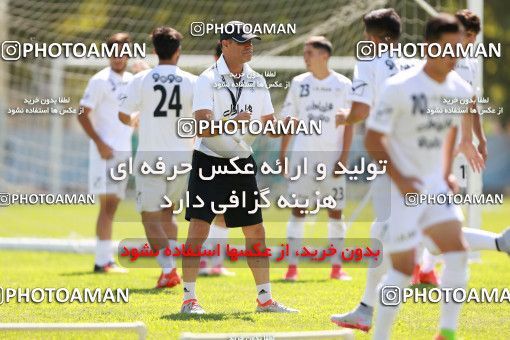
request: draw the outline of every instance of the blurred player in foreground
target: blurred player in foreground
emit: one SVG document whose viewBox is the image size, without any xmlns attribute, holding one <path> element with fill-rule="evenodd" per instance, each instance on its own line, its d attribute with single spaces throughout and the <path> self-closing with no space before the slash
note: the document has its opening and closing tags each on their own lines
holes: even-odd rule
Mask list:
<svg viewBox="0 0 510 340">
<path fill-rule="evenodd" d="M 158 58 L 158 65 L 151 70 L 144 71 L 136 75 L 129 86 L 126 98 L 119 110 L 119 120 L 128 125 L 135 125 L 139 119 L 139 144 L 135 161 L 137 201 L 137 209 L 141 214 L 145 232 L 152 249 L 160 251 L 156 259 L 162 269 L 156 288 L 172 287 L 180 283 L 181 279 L 177 273 L 175 257 L 165 255 L 164 250 L 167 246 L 172 250 L 176 247 L 177 227 L 173 211 L 178 201 L 182 198 L 187 184 L 187 176 L 180 175 L 169 181 L 166 177 L 173 174 L 172 166 L 190 162 L 193 145 L 192 139 L 182 139 L 176 133 L 177 120 L 181 117 L 193 117 L 191 112 L 194 84 L 197 77 L 182 70 L 177 65 L 180 54 L 182 34 L 170 27 L 158 27 L 152 31 L 152 42 Z M 157 161 L 161 156 L 167 170 L 162 174 L 143 174 L 139 172 L 141 162 L 146 162 L 152 167 Z M 164 195 L 173 203 L 171 207 L 162 207 Z"/>
<path fill-rule="evenodd" d="M 111 272 L 126 272 L 126 270 L 117 266 L 114 261 L 114 250 L 112 242 L 112 227 L 114 216 L 120 201 L 124 198 L 128 179 L 121 181 L 114 181 L 110 178 L 109 169 L 115 168 L 119 162 L 124 162 L 131 155 L 131 137 L 133 128 L 122 124 L 117 118 L 117 114 L 121 101 L 125 96 L 126 86 L 132 78 L 132 74 L 126 71 L 128 60 L 127 56 L 117 58 L 115 56 L 110 59 L 110 66 L 96 73 L 89 81 L 83 97 L 80 101 L 82 114 L 78 116 L 79 122 L 90 139 L 89 150 L 89 193 L 99 195 L 100 209 L 96 225 L 96 246 L 94 272 L 102 273 Z M 117 45 L 120 52 L 123 44 L 129 44 L 131 40 L 127 33 L 117 33 L 108 38 L 107 43 L 109 47 Z"/>
<path fill-rule="evenodd" d="M 438 260 L 437 256 L 433 255 L 425 248 L 423 254 L 421 265 L 417 265 L 413 274 L 413 284 L 426 284 L 439 285 L 438 277 L 434 268 Z M 455 65 L 455 71 L 467 82 L 474 88 L 476 97 L 472 98 L 476 101 L 478 96 L 481 96 L 481 89 L 477 86 L 479 77 L 481 76 L 477 59 L 471 58 L 460 58 Z M 477 36 L 481 30 L 480 18 L 474 13 L 466 8 L 457 12 L 455 15 L 464 27 L 463 47 L 469 44 L 475 44 Z M 482 230 L 470 229 L 470 233 L 476 233 L 479 237 L 472 237 L 467 240 L 471 248 L 481 248 L 485 250 L 500 250 L 497 239 L 500 235 Z M 473 114 L 473 132 L 477 138 L 478 144 L 477 148 L 485 162 L 487 159 L 487 143 L 481 121 L 481 116 L 477 114 Z M 461 181 L 466 179 L 466 173 L 469 172 L 469 176 L 481 176 L 474 173 L 469 167 L 463 155 L 459 155 L 459 162 L 454 164 L 454 172 L 462 188 L 464 182 L 464 189 L 466 189 L 467 181 Z M 476 102 L 469 108 L 477 111 Z M 482 193 L 480 187 L 472 192 Z M 503 239 L 499 241 L 502 243 Z"/>
<path fill-rule="evenodd" d="M 336 126 L 335 115 L 339 110 L 350 107 L 347 97 L 351 86 L 351 81 L 344 76 L 327 68 L 333 49 L 331 42 L 322 36 L 312 36 L 305 42 L 304 51 L 304 61 L 309 72 L 304 73 L 294 77 L 284 103 L 281 116 L 294 116 L 301 120 L 311 120 L 322 121 L 322 133 L 318 135 L 310 135 L 300 134 L 295 137 L 290 158 L 290 168 L 294 169 L 306 158 L 311 167 L 315 168 L 317 163 L 323 162 L 330 171 L 326 178 L 321 181 L 315 180 L 315 174 L 301 176 L 299 180 L 289 182 L 288 195 L 296 194 L 299 199 L 313 199 L 317 190 L 324 196 L 332 195 L 336 202 L 336 208 L 332 209 L 328 208 L 328 236 L 329 242 L 339 249 L 342 249 L 346 231 L 346 225 L 342 218 L 342 210 L 345 206 L 345 188 L 346 180 L 344 176 L 334 175 L 333 172 L 338 162 L 347 165 L 350 148 L 353 136 L 353 126 Z M 299 208 L 293 208 L 291 217 L 287 225 L 287 236 L 292 256 L 289 257 L 289 265 L 285 277 L 286 281 L 296 281 L 298 277 L 297 267 L 299 256 L 294 255 L 302 246 L 306 214 Z M 341 269 L 341 256 L 332 257 L 332 269 L 330 275 L 330 279 L 348 280 L 352 279 Z M 280 163 L 284 164 L 291 135 L 283 136 L 280 151 Z"/>
<path fill-rule="evenodd" d="M 388 56 L 368 61 L 360 61 L 356 64 L 353 81 L 353 86 L 350 98 L 353 102 L 351 112 L 341 112 L 337 117 L 337 122 L 350 124 L 362 121 L 372 114 L 375 101 L 379 99 L 379 91 L 384 81 L 398 72 L 413 67 L 420 67 L 416 61 L 405 59 L 392 59 Z M 370 330 L 375 306 L 377 299 L 377 288 L 388 267 L 389 259 L 385 256 L 380 264 L 367 270 L 367 279 L 364 293 L 359 305 L 349 313 L 332 315 L 331 321 L 343 327 L 359 329 L 366 332 Z M 377 44 L 396 42 L 400 33 L 400 19 L 394 9 L 382 9 L 370 12 L 364 18 L 366 33 L 369 39 Z M 471 250 L 497 250 L 510 253 L 510 232 L 506 231 L 500 235 L 476 229 L 463 228 L 464 236 Z M 387 219 L 389 209 L 388 204 L 389 195 L 387 193 L 389 189 L 376 179 L 373 184 L 374 188 L 373 203 L 377 219 L 371 226 L 370 237 L 384 241 L 382 232 L 389 226 L 384 223 Z M 386 194 L 379 194 L 386 191 Z"/>
<path fill-rule="evenodd" d="M 414 206 L 407 206 L 403 196 L 425 192 L 434 195 L 448 192 L 455 187 L 454 178 L 451 172 L 454 144 L 451 127 L 459 124 L 460 117 L 449 115 L 429 115 L 426 107 L 447 108 L 441 97 L 471 99 L 474 94 L 471 86 L 455 72 L 450 72 L 455 68 L 456 58 L 447 56 L 427 59 L 424 66 L 400 73 L 386 82 L 373 114 L 368 118 L 365 144 L 368 152 L 375 160 L 388 160 L 387 168 L 391 183 L 391 210 L 384 242 L 385 251 L 390 253 L 392 267 L 382 283 L 381 298 L 377 315 L 374 334 L 375 339 L 389 339 L 392 326 L 399 308 L 399 304 L 384 304 L 384 288 L 390 286 L 402 289 L 409 285 L 415 264 L 415 251 L 424 238 L 432 242 L 443 255 L 445 266 L 442 276 L 442 288 L 466 288 L 468 279 L 467 266 L 467 246 L 462 233 L 462 212 L 458 206 L 421 204 Z M 454 15 L 441 14 L 427 21 L 425 36 L 426 43 L 438 43 L 443 47 L 447 44 L 455 45 L 462 40 L 462 29 Z M 455 339 L 461 305 L 443 297 L 441 304 L 440 331 L 436 339 Z"/>
</svg>

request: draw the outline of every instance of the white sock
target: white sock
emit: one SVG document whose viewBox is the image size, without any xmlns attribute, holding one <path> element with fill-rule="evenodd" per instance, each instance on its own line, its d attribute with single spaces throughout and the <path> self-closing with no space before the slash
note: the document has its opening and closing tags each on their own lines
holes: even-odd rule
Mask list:
<svg viewBox="0 0 510 340">
<path fill-rule="evenodd" d="M 425 248 L 423 254 L 422 259 L 421 272 L 427 273 L 430 272 L 435 269 L 435 266 L 438 261 L 438 257 L 433 255 Z"/>
<path fill-rule="evenodd" d="M 387 271 L 389 267 L 390 260 L 384 251 L 382 254 L 375 262 L 375 259 L 371 260 L 370 266 L 367 271 L 366 282 L 364 294 L 361 301 L 368 306 L 375 307 L 377 302 L 378 292 L 378 287 Z M 370 232 L 371 238 L 378 239 L 382 230 L 382 223 L 376 222 L 372 223 Z M 375 251 L 381 246 L 377 244 L 372 244 L 371 249 Z"/>
<path fill-rule="evenodd" d="M 171 250 L 172 250 L 172 255 L 174 252 L 174 250 L 178 245 L 177 241 L 172 239 L 169 239 L 168 241 L 168 245 Z M 170 256 L 170 262 L 171 268 L 176 268 L 176 259 L 174 256 Z"/>
<path fill-rule="evenodd" d="M 340 219 L 332 219 L 330 218 L 328 222 L 328 237 L 329 241 L 338 251 L 338 256 L 331 257 L 331 263 L 334 265 L 341 265 L 342 261 L 341 256 L 341 251 L 343 250 L 346 231 L 346 225 L 344 221 Z"/>
<path fill-rule="evenodd" d="M 195 291 L 195 288 L 196 282 L 183 282 L 183 290 L 184 292 L 183 301 L 186 301 L 192 299 L 197 299 Z"/>
<path fill-rule="evenodd" d="M 468 244 L 471 251 L 488 250 L 497 250 L 496 245 L 496 240 L 499 235 L 495 233 L 489 232 L 484 230 L 469 228 L 462 228 L 464 236 Z"/>
<path fill-rule="evenodd" d="M 376 267 L 368 268 L 367 272 L 365 289 L 361 302 L 371 307 L 375 307 L 377 302 L 378 292 L 378 287 L 381 283 L 388 268 L 389 260 L 387 256 L 383 256 L 380 264 Z"/>
<path fill-rule="evenodd" d="M 113 261 L 113 244 L 112 240 L 101 240 L 97 239 L 96 243 L 95 256 L 95 264 L 99 266 L 103 266 Z"/>
<path fill-rule="evenodd" d="M 443 253 L 444 264 L 444 268 L 441 280 L 441 288 L 466 288 L 468 277 L 467 258 L 468 260 L 467 252 L 461 251 L 454 252 Z M 444 296 L 441 302 L 441 308 L 440 329 L 447 329 L 455 331 L 457 327 L 460 311 L 463 305 L 455 302 L 454 302 L 450 295 L 450 302 L 446 304 Z"/>
<path fill-rule="evenodd" d="M 373 339 L 382 340 L 390 339 L 392 325 L 393 325 L 400 306 L 400 304 L 396 306 L 386 306 L 382 304 L 380 298 L 379 303 L 379 308 L 377 313 L 373 337 Z M 409 285 L 411 280 L 411 276 L 406 275 L 392 268 L 388 271 L 388 274 L 381 285 L 381 289 L 387 286 L 395 286 L 400 288 L 401 290 Z M 383 290 L 378 293 L 383 293 Z"/>
<path fill-rule="evenodd" d="M 161 249 L 159 252 L 158 256 L 156 257 L 157 261 L 162 269 L 163 273 L 166 274 L 170 273 L 175 267 L 175 261 L 174 256 L 167 256 L 165 253 L 165 249 Z M 169 240 L 169 245 L 170 249 L 174 249 L 175 245 L 176 244 L 174 240 Z"/>
<path fill-rule="evenodd" d="M 258 296 L 257 297 L 258 303 L 263 304 L 270 300 L 271 300 L 272 296 L 271 295 L 271 287 L 270 283 L 264 283 L 266 284 L 261 284 L 256 286 Z"/>
<path fill-rule="evenodd" d="M 297 265 L 299 260 L 299 256 L 296 256 L 295 253 L 296 251 L 301 249 L 304 232 L 305 218 L 301 218 L 291 215 L 291 216 L 287 225 L 287 235 L 289 246 L 289 256 L 288 261 L 289 265 Z"/>
<path fill-rule="evenodd" d="M 211 246 L 214 250 L 217 244 L 220 244 L 220 256 L 214 256 L 211 260 L 212 266 L 214 267 L 223 265 L 226 250 L 226 246 L 228 241 L 228 232 L 229 232 L 228 228 L 222 227 L 215 224 L 211 224 L 210 230 L 208 238 L 209 238 L 211 242 Z"/>
</svg>

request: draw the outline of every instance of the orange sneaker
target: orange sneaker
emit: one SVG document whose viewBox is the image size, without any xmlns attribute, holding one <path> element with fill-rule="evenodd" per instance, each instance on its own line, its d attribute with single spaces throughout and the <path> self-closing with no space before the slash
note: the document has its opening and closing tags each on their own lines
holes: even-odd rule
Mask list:
<svg viewBox="0 0 510 340">
<path fill-rule="evenodd" d="M 351 278 L 344 270 L 343 272 L 341 265 L 333 265 L 331 270 L 330 277 L 331 279 L 349 281 L 347 280 L 352 280 L 352 276 Z"/>
<path fill-rule="evenodd" d="M 177 272 L 175 267 L 171 272 L 167 274 L 161 273 L 161 274 L 158 280 L 156 288 L 171 288 L 181 283 L 181 279 Z"/>
<path fill-rule="evenodd" d="M 439 285 L 439 280 L 438 278 L 435 270 L 431 270 L 430 272 L 421 272 L 420 270 L 419 277 L 419 283 L 423 284 L 427 284 L 437 286 Z"/>
<path fill-rule="evenodd" d="M 414 268 L 412 278 L 411 285 L 416 285 L 420 283 L 420 265 L 416 264 Z"/>
<path fill-rule="evenodd" d="M 288 281 L 297 281 L 298 277 L 297 266 L 295 265 L 289 265 L 285 276 L 285 280 Z"/>
</svg>

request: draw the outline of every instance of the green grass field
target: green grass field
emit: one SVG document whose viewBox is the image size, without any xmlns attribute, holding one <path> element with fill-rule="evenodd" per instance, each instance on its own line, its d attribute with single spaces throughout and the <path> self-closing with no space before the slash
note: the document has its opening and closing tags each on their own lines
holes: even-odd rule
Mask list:
<svg viewBox="0 0 510 340">
<path fill-rule="evenodd" d="M 142 321 L 149 327 L 148 339 L 178 339 L 180 332 L 256 332 L 330 330 L 338 328 L 328 320 L 331 314 L 347 311 L 356 306 L 363 292 L 366 268 L 348 268 L 353 281 L 332 281 L 328 279 L 329 268 L 301 269 L 299 282 L 289 283 L 282 281 L 284 268 L 271 269 L 273 296 L 282 302 L 301 310 L 299 315 L 260 315 L 255 313 L 255 290 L 250 271 L 245 268 L 235 268 L 235 278 L 198 278 L 197 290 L 201 303 L 209 314 L 200 318 L 187 318 L 178 313 L 182 297 L 181 287 L 169 290 L 152 290 L 159 273 L 158 269 L 131 269 L 127 275 L 99 275 L 91 273 L 94 255 L 67 254 L 43 252 L 11 251 L 0 251 L 0 286 L 9 287 L 124 288 L 130 288 L 129 304 L 64 304 L 52 303 L 32 304 L 11 302 L 0 306 L 0 322 L 125 322 Z M 31 236 L 69 238 L 93 238 L 97 206 L 13 206 L 0 209 L 0 237 Z M 461 317 L 460 339 L 510 339 L 510 304 L 470 304 L 464 306 Z M 432 339 L 438 322 L 439 304 L 407 304 L 403 306 L 393 332 L 394 339 Z M 510 276 L 510 259 L 504 253 L 482 252 L 482 262 L 470 265 L 470 287 L 509 288 Z M 65 333 L 21 332 L 0 333 L 0 338 L 120 338 L 136 338 L 136 335 L 105 331 L 88 333 L 80 332 Z M 503 206 L 490 207 L 483 210 L 483 228 L 500 233 L 510 222 L 510 206 L 508 202 Z M 139 222 L 119 222 L 114 225 L 114 238 L 143 237 L 143 228 Z M 285 236 L 285 223 L 267 222 L 266 229 L 268 237 L 278 238 Z M 347 237 L 367 237 L 369 222 L 353 224 Z M 326 234 L 325 223 L 314 226 L 308 225 L 306 237 L 320 237 Z M 180 222 L 179 237 L 186 237 L 187 224 Z M 369 339 L 365 333 L 355 332 L 356 339 Z M 230 237 L 241 237 L 240 230 L 235 230 Z M 128 203 L 124 208 L 131 209 Z"/>
</svg>

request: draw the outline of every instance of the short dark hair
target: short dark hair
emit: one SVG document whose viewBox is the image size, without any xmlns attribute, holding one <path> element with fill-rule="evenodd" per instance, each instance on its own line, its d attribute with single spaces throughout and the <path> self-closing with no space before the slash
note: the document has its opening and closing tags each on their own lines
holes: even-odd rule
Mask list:
<svg viewBox="0 0 510 340">
<path fill-rule="evenodd" d="M 378 37 L 384 39 L 396 40 L 400 37 L 401 31 L 401 21 L 399 16 L 396 11 L 392 8 L 384 8 L 382 9 L 374 10 L 366 14 L 363 18 L 365 29 L 367 33 Z"/>
<path fill-rule="evenodd" d="M 215 48 L 215 56 L 219 58 L 221 56 L 222 52 L 222 44 L 220 40 L 218 41 L 217 42 Z"/>
<path fill-rule="evenodd" d="M 130 44 L 131 42 L 131 37 L 128 33 L 124 32 L 120 32 L 112 35 L 106 40 L 106 44 L 110 50 L 115 44 L 123 45 L 124 44 Z"/>
<path fill-rule="evenodd" d="M 479 16 L 478 16 L 472 11 L 468 9 L 464 9 L 459 11 L 455 14 L 455 16 L 461 23 L 464 27 L 466 31 L 472 31 L 476 34 L 478 34 L 481 30 L 481 24 Z"/>
<path fill-rule="evenodd" d="M 328 39 L 323 36 L 312 36 L 305 42 L 305 46 L 310 45 L 315 48 L 324 50 L 325 51 L 331 56 L 333 51 L 333 47 L 331 42 Z"/>
<path fill-rule="evenodd" d="M 153 30 L 151 35 L 153 44 L 156 52 L 159 58 L 164 60 L 172 58 L 172 57 L 180 47 L 180 43 L 182 39 L 182 35 L 176 30 L 170 27 L 166 26 L 161 26 L 163 27 L 158 27 Z"/>
<path fill-rule="evenodd" d="M 460 24 L 456 17 L 450 14 L 446 13 L 441 13 L 436 16 L 429 19 L 426 24 L 425 33 L 425 41 L 430 42 L 437 42 L 441 38 L 443 34 L 448 33 L 457 33 L 462 31 Z"/>
</svg>

